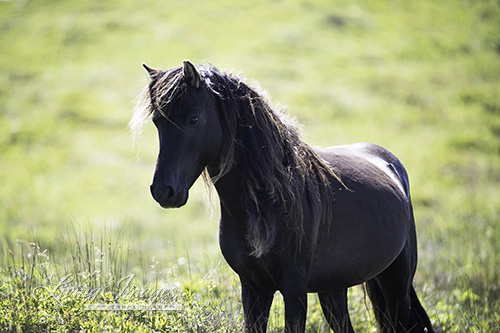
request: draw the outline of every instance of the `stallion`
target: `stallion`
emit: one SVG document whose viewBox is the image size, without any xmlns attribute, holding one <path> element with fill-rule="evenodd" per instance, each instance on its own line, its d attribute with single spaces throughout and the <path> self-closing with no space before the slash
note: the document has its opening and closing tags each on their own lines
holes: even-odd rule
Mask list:
<svg viewBox="0 0 500 333">
<path fill-rule="evenodd" d="M 153 197 L 163 208 L 181 207 L 187 202 L 189 188 L 202 173 L 214 185 L 219 197 L 221 214 L 219 239 L 221 251 L 227 262 L 240 278 L 245 327 L 248 332 L 265 332 L 271 305 L 275 292 L 280 290 L 285 302 L 285 331 L 290 332 L 304 332 L 306 323 L 307 293 L 317 293 L 326 319 L 334 332 L 353 332 L 347 306 L 347 288 L 364 282 L 381 332 L 434 332 L 430 320 L 419 300 L 412 284 L 417 265 L 417 241 L 407 173 L 400 161 L 391 153 L 378 145 L 367 143 L 314 149 L 302 140 L 294 120 L 279 109 L 273 109 L 262 91 L 238 77 L 224 73 L 211 66 L 196 66 L 186 59 L 181 66 L 165 71 L 144 66 L 151 80 L 138 99 L 129 127 L 135 135 L 139 135 L 143 126 L 150 120 L 157 126 L 160 145 L 156 168 L 150 189 Z"/>
</svg>

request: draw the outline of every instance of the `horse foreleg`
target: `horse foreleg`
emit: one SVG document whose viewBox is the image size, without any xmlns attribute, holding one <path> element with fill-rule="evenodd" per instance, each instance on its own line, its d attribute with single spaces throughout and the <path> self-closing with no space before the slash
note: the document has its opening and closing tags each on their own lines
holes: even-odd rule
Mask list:
<svg viewBox="0 0 500 333">
<path fill-rule="evenodd" d="M 289 281 L 289 282 L 285 288 L 281 290 L 284 298 L 285 308 L 285 332 L 290 333 L 297 333 L 304 332 L 305 328 L 307 311 L 307 288 L 301 283 L 294 283 Z"/>
<path fill-rule="evenodd" d="M 242 299 L 245 322 L 245 328 L 246 332 L 258 333 L 262 332 L 266 332 L 270 309 L 273 299 L 274 294 L 269 292 L 263 292 L 258 290 L 247 282 L 241 280 L 242 288 Z"/>
<path fill-rule="evenodd" d="M 318 294 L 321 306 L 328 323 L 333 330 L 337 333 L 353 333 L 354 331 L 349 315 L 348 311 L 347 302 L 347 288 L 337 292 L 325 293 L 320 293 Z"/>
</svg>

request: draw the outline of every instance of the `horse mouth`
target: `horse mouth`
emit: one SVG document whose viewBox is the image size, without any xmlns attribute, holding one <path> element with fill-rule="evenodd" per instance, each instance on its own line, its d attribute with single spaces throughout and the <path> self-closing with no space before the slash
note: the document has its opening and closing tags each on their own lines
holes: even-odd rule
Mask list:
<svg viewBox="0 0 500 333">
<path fill-rule="evenodd" d="M 172 187 L 168 186 L 163 188 L 159 188 L 153 185 L 151 187 L 151 193 L 154 199 L 161 207 L 165 209 L 172 208 L 178 208 L 183 206 L 187 203 L 188 197 L 188 191 L 174 191 Z"/>
<path fill-rule="evenodd" d="M 183 206 L 187 203 L 187 196 L 186 199 L 181 199 L 173 201 L 157 201 L 160 206 L 165 209 L 175 208 L 179 208 Z"/>
</svg>

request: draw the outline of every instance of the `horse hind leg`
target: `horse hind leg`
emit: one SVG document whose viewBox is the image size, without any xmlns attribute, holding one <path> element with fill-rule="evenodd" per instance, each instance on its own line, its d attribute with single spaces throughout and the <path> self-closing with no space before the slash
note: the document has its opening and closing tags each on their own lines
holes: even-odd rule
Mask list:
<svg viewBox="0 0 500 333">
<path fill-rule="evenodd" d="M 324 314 L 328 323 L 335 333 L 353 333 L 354 331 L 349 315 L 347 305 L 347 289 L 344 289 L 338 292 L 322 293 L 318 294 L 321 306 Z"/>
<path fill-rule="evenodd" d="M 412 285 L 410 292 L 411 304 L 412 308 L 411 319 L 410 319 L 412 323 L 416 323 L 413 325 L 420 325 L 424 327 L 424 332 L 430 333 L 434 332 L 431 321 L 417 296 L 416 293 Z"/>
<path fill-rule="evenodd" d="M 411 252 L 411 246 L 407 244 L 401 253 L 391 265 L 374 279 L 367 282 L 368 295 L 372 301 L 376 318 L 379 324 L 381 332 L 400 332 L 402 333 L 433 332 L 430 321 L 425 311 L 421 305 L 412 286 L 412 282 L 416 266 L 416 252 Z"/>
</svg>

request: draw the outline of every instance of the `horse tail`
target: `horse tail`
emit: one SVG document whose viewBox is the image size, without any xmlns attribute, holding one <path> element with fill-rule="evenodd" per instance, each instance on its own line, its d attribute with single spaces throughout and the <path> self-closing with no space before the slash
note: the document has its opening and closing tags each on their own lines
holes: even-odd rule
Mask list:
<svg viewBox="0 0 500 333">
<path fill-rule="evenodd" d="M 385 332 L 391 327 L 391 323 L 388 320 L 386 313 L 386 304 L 384 296 L 381 289 L 379 285 L 375 280 L 376 279 L 371 279 L 366 282 L 366 290 L 369 297 L 371 301 L 374 314 L 379 327 L 378 327 L 380 332 Z"/>
<path fill-rule="evenodd" d="M 435 332 L 432 326 L 432 324 L 425 310 L 421 304 L 419 299 L 413 286 L 411 286 L 410 292 L 411 308 L 411 312 L 410 323 L 414 323 L 415 326 L 420 326 L 423 332 L 431 333 Z"/>
</svg>

